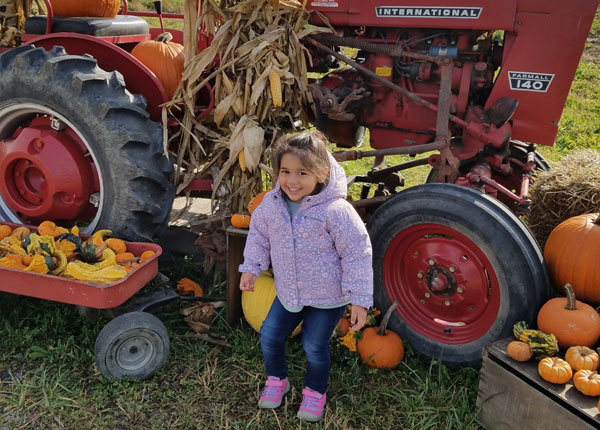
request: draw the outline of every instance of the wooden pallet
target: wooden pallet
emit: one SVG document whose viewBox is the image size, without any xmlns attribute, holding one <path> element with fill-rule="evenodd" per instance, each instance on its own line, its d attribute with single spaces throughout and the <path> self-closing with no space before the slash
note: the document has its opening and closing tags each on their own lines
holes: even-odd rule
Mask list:
<svg viewBox="0 0 600 430">
<path fill-rule="evenodd" d="M 600 415 L 597 408 L 599 398 L 582 395 L 571 383 L 560 385 L 548 383 L 539 377 L 536 360 L 520 363 L 510 358 L 506 353 L 506 346 L 511 339 L 504 339 L 489 345 L 485 348 L 480 376 L 477 403 L 480 421 L 490 430 L 506 430 L 510 429 L 529 430 L 561 430 L 570 429 L 577 430 L 600 429 Z"/>
</svg>

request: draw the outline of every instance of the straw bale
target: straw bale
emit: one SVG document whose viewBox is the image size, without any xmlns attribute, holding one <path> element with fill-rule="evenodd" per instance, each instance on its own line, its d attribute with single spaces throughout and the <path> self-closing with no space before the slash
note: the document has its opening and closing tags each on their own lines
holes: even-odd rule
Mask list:
<svg viewBox="0 0 600 430">
<path fill-rule="evenodd" d="M 553 164 L 551 171 L 538 171 L 530 189 L 531 205 L 531 211 L 526 220 L 532 232 L 542 248 L 551 232 L 558 224 L 571 217 L 582 214 L 598 212 L 600 208 L 600 151 L 592 149 L 587 149 L 574 152 Z"/>
</svg>

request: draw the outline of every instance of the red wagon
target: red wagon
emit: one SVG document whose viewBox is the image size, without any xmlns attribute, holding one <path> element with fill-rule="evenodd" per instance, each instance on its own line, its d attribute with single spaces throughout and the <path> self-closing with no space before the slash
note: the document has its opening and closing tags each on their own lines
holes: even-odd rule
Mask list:
<svg viewBox="0 0 600 430">
<path fill-rule="evenodd" d="M 171 290 L 159 292 L 160 298 L 155 293 L 151 299 L 128 307 L 131 311 L 123 313 L 110 321 L 101 331 L 96 340 L 94 351 L 98 368 L 105 377 L 119 379 L 127 376 L 142 379 L 149 377 L 166 362 L 170 345 L 168 333 L 162 321 L 150 313 L 144 312 L 149 306 L 171 300 L 178 296 Z M 158 272 L 158 258 L 162 252 L 161 247 L 153 243 L 127 242 L 127 249 L 136 255 L 148 250 L 154 251 L 154 256 L 141 262 L 137 268 L 125 277 L 109 284 L 100 284 L 45 274 L 34 273 L 10 268 L 0 267 L 0 291 L 81 306 L 87 309 L 112 309 L 122 305 L 156 276 Z"/>
</svg>

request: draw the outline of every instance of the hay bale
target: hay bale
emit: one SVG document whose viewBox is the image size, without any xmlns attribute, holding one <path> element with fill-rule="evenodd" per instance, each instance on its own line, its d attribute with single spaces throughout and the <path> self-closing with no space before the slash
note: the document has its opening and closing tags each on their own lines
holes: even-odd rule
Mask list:
<svg viewBox="0 0 600 430">
<path fill-rule="evenodd" d="M 530 189 L 531 211 L 525 220 L 542 248 L 553 229 L 564 220 L 580 214 L 598 212 L 600 208 L 600 151 L 593 149 L 586 149 L 572 153 L 556 163 L 552 163 L 552 170 L 537 172 L 533 183 Z"/>
</svg>

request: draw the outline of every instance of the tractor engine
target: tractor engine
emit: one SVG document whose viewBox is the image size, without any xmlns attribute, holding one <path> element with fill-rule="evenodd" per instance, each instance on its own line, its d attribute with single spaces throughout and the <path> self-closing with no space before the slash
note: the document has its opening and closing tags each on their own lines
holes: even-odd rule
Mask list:
<svg viewBox="0 0 600 430">
<path fill-rule="evenodd" d="M 546 168 L 546 162 L 535 150 L 535 144 L 552 146 L 558 130 L 558 124 L 598 2 L 594 0 L 575 0 L 567 6 L 561 0 L 512 0 L 500 2 L 489 0 L 414 0 L 406 5 L 396 0 L 311 0 L 307 6 L 314 11 L 313 22 L 319 25 L 328 25 L 335 31 L 304 38 L 310 53 L 312 70 L 323 74 L 309 85 L 316 105 L 316 126 L 340 147 L 359 146 L 367 128 L 370 132 L 370 145 L 382 155 L 427 153 L 438 150 L 439 154 L 430 155 L 426 161 L 433 169 L 429 181 L 448 182 L 479 189 L 499 199 L 517 212 L 525 211 L 529 203 L 527 196 L 530 172 L 536 167 Z M 350 156 L 339 156 L 341 161 L 348 160 Z M 415 160 L 411 167 L 425 162 Z"/>
<path fill-rule="evenodd" d="M 450 113 L 474 123 L 471 127 L 483 129 L 482 122 L 489 123 L 489 114 L 482 109 L 492 87 L 494 72 L 498 67 L 503 48 L 493 41 L 493 33 L 481 31 L 465 31 L 430 29 L 372 29 L 359 30 L 360 39 L 349 42 L 359 47 L 355 49 L 355 60 L 377 76 L 369 77 L 350 67 L 339 69 L 324 76 L 319 84 L 313 84 L 312 91 L 320 110 L 317 121 L 338 145 L 344 147 L 355 146 L 358 123 L 370 129 L 370 145 L 376 149 L 423 144 L 434 141 L 436 133 L 436 112 L 396 91 L 392 91 L 381 82 L 387 80 L 433 104 L 437 104 L 440 89 L 441 69 L 436 63 L 405 55 L 396 57 L 383 52 L 372 52 L 360 49 L 360 45 L 387 47 L 401 46 L 403 51 L 425 57 L 449 57 L 453 60 L 450 101 Z M 460 126 L 453 126 L 452 136 L 461 136 L 461 151 L 465 157 L 473 157 L 481 146 L 470 135 L 463 136 Z M 510 127 L 507 123 L 500 133 L 496 133 L 496 146 L 506 144 L 510 136 Z M 331 58 L 324 58 L 316 67 L 330 67 L 336 63 L 326 63 Z"/>
</svg>

